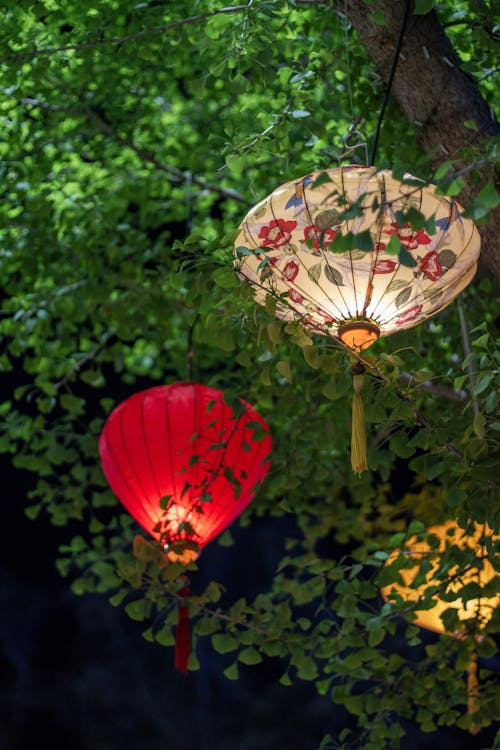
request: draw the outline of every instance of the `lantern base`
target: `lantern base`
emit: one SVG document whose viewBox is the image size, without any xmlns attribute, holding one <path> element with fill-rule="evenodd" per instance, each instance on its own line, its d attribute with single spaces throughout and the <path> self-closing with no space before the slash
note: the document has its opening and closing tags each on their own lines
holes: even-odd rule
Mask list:
<svg viewBox="0 0 500 750">
<path fill-rule="evenodd" d="M 342 342 L 355 351 L 362 351 L 370 346 L 379 338 L 380 332 L 380 327 L 373 321 L 366 319 L 352 319 L 339 325 L 338 332 L 338 336 Z"/>
</svg>

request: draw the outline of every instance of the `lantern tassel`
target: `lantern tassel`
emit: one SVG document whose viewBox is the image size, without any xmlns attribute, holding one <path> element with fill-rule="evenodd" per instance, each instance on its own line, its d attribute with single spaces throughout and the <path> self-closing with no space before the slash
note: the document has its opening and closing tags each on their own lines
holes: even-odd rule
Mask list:
<svg viewBox="0 0 500 750">
<path fill-rule="evenodd" d="M 185 605 L 180 601 L 178 608 L 178 618 L 176 632 L 175 657 L 175 668 L 183 674 L 187 674 L 188 670 L 188 664 L 190 653 L 190 639 L 189 616 L 189 607 Z M 189 596 L 190 592 L 187 587 L 183 587 L 178 593 L 181 598 Z"/>
<path fill-rule="evenodd" d="M 479 695 L 477 669 L 477 655 L 473 652 L 467 671 L 467 712 L 470 717 L 479 710 Z M 468 731 L 472 734 L 476 734 L 480 731 L 480 727 L 473 723 Z"/>
<path fill-rule="evenodd" d="M 352 367 L 353 375 L 353 387 L 352 418 L 351 453 L 351 460 L 352 468 L 355 473 L 359 474 L 368 469 L 367 459 L 366 436 L 365 417 L 362 396 L 364 367 L 361 363 L 357 363 Z"/>
</svg>

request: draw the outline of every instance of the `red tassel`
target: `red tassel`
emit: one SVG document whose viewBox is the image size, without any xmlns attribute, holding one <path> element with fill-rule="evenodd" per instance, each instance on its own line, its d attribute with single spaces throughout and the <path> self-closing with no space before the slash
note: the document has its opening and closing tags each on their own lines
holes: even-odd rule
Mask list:
<svg viewBox="0 0 500 750">
<path fill-rule="evenodd" d="M 176 633 L 175 658 L 175 668 L 183 674 L 187 674 L 190 651 L 189 606 L 184 606 L 180 603 L 178 609 L 178 619 Z M 179 597 L 189 596 L 190 592 L 188 588 L 184 586 L 178 593 Z"/>
</svg>

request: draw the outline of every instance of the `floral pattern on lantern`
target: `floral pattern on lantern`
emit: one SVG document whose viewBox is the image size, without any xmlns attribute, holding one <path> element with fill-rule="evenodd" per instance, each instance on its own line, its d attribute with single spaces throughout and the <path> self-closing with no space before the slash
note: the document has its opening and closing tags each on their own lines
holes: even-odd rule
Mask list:
<svg viewBox="0 0 500 750">
<path fill-rule="evenodd" d="M 242 223 L 235 244 L 235 267 L 238 274 L 252 285 L 256 302 L 264 304 L 268 293 L 277 299 L 276 315 L 283 320 L 298 320 L 314 331 L 338 338 L 340 327 L 353 321 L 367 322 L 372 329 L 370 340 L 355 347 L 360 351 L 379 336 L 386 336 L 419 323 L 442 310 L 466 287 L 475 274 L 480 246 L 479 234 L 473 222 L 461 216 L 461 207 L 452 199 L 437 195 L 434 188 L 409 175 L 402 181 L 395 179 L 390 171 L 372 167 L 346 166 L 309 174 L 305 178 L 285 183 L 249 211 Z M 426 228 L 414 229 L 404 217 L 409 209 L 415 209 L 426 218 L 434 220 L 436 230 L 433 234 Z M 349 250 L 337 250 L 334 241 L 350 236 Z"/>
</svg>

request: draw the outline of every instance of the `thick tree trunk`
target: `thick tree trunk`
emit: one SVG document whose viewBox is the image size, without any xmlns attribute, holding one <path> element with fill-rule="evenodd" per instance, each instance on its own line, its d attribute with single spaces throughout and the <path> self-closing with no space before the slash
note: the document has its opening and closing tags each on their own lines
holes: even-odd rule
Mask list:
<svg viewBox="0 0 500 750">
<path fill-rule="evenodd" d="M 419 126 L 419 141 L 425 151 L 436 151 L 436 164 L 448 159 L 455 159 L 462 148 L 474 145 L 484 139 L 500 132 L 500 127 L 487 103 L 483 99 L 475 82 L 460 67 L 460 60 L 433 11 L 425 15 L 416 16 L 410 13 L 399 60 L 391 91 L 407 118 Z M 381 26 L 373 22 L 370 16 L 372 6 L 367 6 L 363 0 L 348 0 L 347 9 L 349 19 L 385 81 L 389 78 L 406 6 L 405 0 L 381 0 L 379 4 L 387 20 L 387 26 Z M 480 229 L 482 240 L 481 262 L 491 277 L 500 283 L 500 212 L 497 208 L 491 222 Z M 469 183 L 458 199 L 465 207 L 478 187 Z M 477 130 L 468 129 L 463 123 L 472 120 L 476 123 Z M 464 179 L 469 180 L 466 172 Z"/>
</svg>

